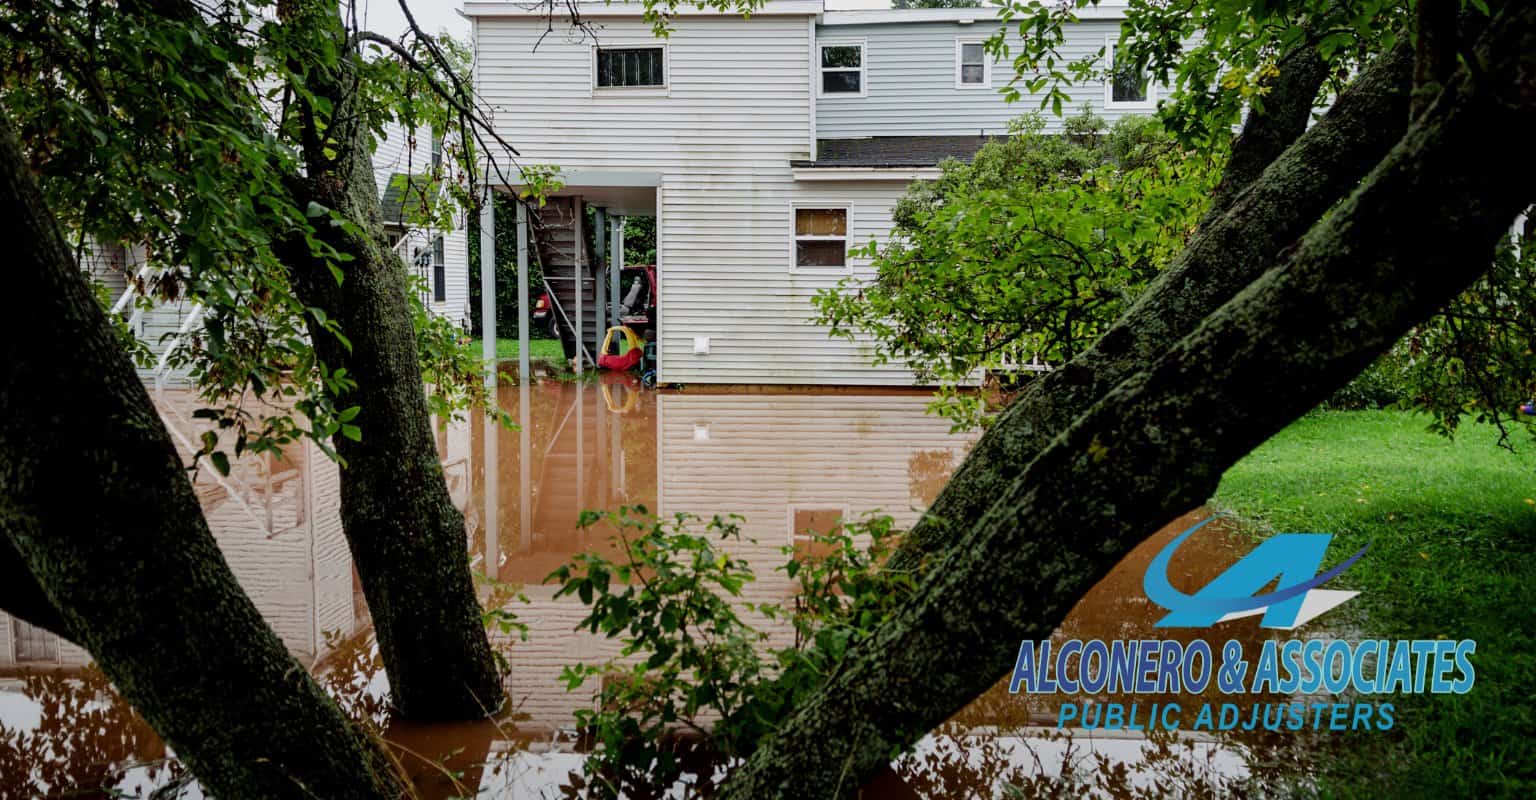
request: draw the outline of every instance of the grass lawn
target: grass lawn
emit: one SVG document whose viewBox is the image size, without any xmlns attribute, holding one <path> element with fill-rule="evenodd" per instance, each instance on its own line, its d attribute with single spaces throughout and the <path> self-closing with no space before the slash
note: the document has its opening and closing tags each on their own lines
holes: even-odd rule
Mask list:
<svg viewBox="0 0 1536 800">
<path fill-rule="evenodd" d="M 1324 797 L 1536 797 L 1536 618 L 1531 609 L 1536 578 L 1536 447 L 1523 433 L 1514 438 L 1518 454 L 1496 447 L 1497 433 L 1489 426 L 1465 425 L 1453 442 L 1425 431 L 1425 418 L 1394 411 L 1317 412 L 1299 421 L 1230 470 L 1219 487 L 1216 504 L 1267 530 L 1335 533 L 1328 564 L 1370 542 L 1370 552 L 1334 583 L 1363 593 L 1333 615 L 1332 623 L 1358 628 L 1361 638 L 1474 638 L 1476 683 L 1467 695 L 1361 698 L 1395 702 L 1398 723 L 1392 734 L 1339 734 L 1317 765 Z"/>
<path fill-rule="evenodd" d="M 554 339 L 530 339 L 530 359 L 564 362 L 564 355 L 561 343 Z M 516 338 L 497 338 L 497 358 L 502 359 L 516 359 L 518 355 L 518 342 Z M 481 350 L 481 341 L 478 337 L 472 341 L 473 350 L 477 353 Z"/>
</svg>

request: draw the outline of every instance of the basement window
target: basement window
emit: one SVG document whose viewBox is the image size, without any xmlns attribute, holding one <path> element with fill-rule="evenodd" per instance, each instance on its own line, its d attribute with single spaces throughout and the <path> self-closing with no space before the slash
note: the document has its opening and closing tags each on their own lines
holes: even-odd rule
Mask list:
<svg viewBox="0 0 1536 800">
<path fill-rule="evenodd" d="M 848 226 L 849 211 L 847 207 L 794 208 L 794 266 L 802 268 L 843 268 L 847 266 Z"/>
<path fill-rule="evenodd" d="M 595 47 L 594 77 L 595 87 L 600 89 L 642 87 L 660 88 L 666 86 L 665 47 L 657 46 L 617 47 Z"/>
<path fill-rule="evenodd" d="M 866 62 L 864 41 L 825 42 L 819 46 L 819 62 L 820 74 L 819 93 L 823 95 L 834 95 L 838 94 L 860 96 L 865 95 Z"/>
</svg>

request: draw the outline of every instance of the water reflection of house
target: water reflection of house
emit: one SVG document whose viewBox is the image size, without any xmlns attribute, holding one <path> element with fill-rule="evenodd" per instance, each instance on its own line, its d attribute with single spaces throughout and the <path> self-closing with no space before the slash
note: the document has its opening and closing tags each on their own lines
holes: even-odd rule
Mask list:
<svg viewBox="0 0 1536 800">
<path fill-rule="evenodd" d="M 479 437 L 492 445 L 486 461 L 499 463 L 499 490 L 479 517 L 497 519 L 497 535 L 484 541 L 500 580 L 521 583 L 530 602 L 514 608 L 530 629 L 528 641 L 509 642 L 511 693 L 533 728 L 566 728 L 583 697 L 567 694 L 557 676 L 566 664 L 601 662 L 617 654 L 619 642 L 573 632 L 587 609 L 574 598 L 554 599 L 555 587 L 541 584 L 550 571 L 581 551 L 604 547 L 611 528 L 575 529 L 581 509 L 612 509 L 621 504 L 643 504 L 663 517 L 683 512 L 701 517 L 740 515 L 742 541 L 727 546 L 750 563 L 758 579 L 746 588 L 745 599 L 754 603 L 784 603 L 792 598 L 795 586 L 782 571 L 786 547 L 803 540 L 807 529 L 824 531 L 840 520 L 879 510 L 906 526 L 932 498 L 933 476 L 958 463 L 971 439 L 950 434 L 948 423 L 925 413 L 927 397 L 908 393 L 860 393 L 646 394 L 630 405 L 619 390 L 576 384 L 548 384 L 530 389 L 530 410 L 523 431 Z M 779 646 L 787 643 L 788 629 L 764 624 Z M 519 408 L 517 390 L 503 390 L 503 408 Z M 526 474 L 518 465 L 524 436 L 529 450 Z"/>
<path fill-rule="evenodd" d="M 326 632 L 353 633 L 357 614 L 350 557 L 339 521 L 339 468 L 311 442 L 291 445 L 283 455 L 248 455 L 232 462 L 229 476 L 217 476 L 208 468 L 194 472 L 194 489 L 216 540 L 245 592 L 294 654 L 307 664 L 323 653 Z M 81 667 L 91 660 L 84 650 L 47 632 L 0 613 L 0 668 Z M 190 393 L 170 390 L 156 394 L 157 405 L 184 459 L 189 460 L 202 423 L 190 417 L 198 402 Z"/>
</svg>

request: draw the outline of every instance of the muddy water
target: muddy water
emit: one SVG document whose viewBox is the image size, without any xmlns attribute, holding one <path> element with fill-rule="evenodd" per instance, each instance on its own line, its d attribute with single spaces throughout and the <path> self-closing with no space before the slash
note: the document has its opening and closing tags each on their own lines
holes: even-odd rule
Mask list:
<svg viewBox="0 0 1536 800">
<path fill-rule="evenodd" d="M 567 773 L 578 768 L 571 711 L 587 701 L 556 680 L 563 665 L 607 660 L 618 644 L 572 631 L 585 610 L 573 597 L 556 600 L 544 577 L 579 552 L 609 548 L 610 529 L 576 525 L 580 510 L 641 506 L 659 514 L 740 515 L 743 540 L 729 545 L 758 575 L 745 593 L 751 603 L 786 602 L 795 587 L 779 568 L 809 530 L 821 530 L 841 519 L 879 510 L 906 526 L 932 500 L 973 440 L 925 413 L 926 396 L 901 392 L 655 393 L 620 383 L 549 382 L 501 389 L 500 404 L 523 424 L 520 432 L 501 429 L 480 418 L 437 426 L 439 447 L 452 494 L 467 516 L 466 540 L 476 570 L 503 585 L 481 590 L 489 603 L 518 588 L 529 600 L 511 605 L 529 629 L 527 642 L 497 636 L 509 663 L 513 713 L 491 724 L 419 727 L 389 720 L 384 681 L 367 635 L 367 614 L 338 523 L 337 469 L 311 445 L 293 447 L 285 458 L 243 458 L 226 479 L 198 472 L 196 484 L 207 516 L 239 580 L 288 646 L 355 715 L 380 725 L 427 796 L 471 795 L 478 786 L 494 796 L 557 796 Z M 26 797 L 111 787 L 134 797 L 177 778 L 181 771 L 152 732 L 115 696 L 81 650 L 0 613 L 0 797 Z M 1058 702 L 1009 695 L 1001 684 L 962 711 L 921 749 L 869 788 L 869 797 L 986 795 L 1001 777 L 1018 782 L 1041 770 L 1040 750 L 1062 749 L 1033 727 L 1053 718 Z M 1164 638 L 1139 587 L 1147 562 L 1187 521 L 1145 543 L 1079 603 L 1056 635 L 1061 638 Z M 1188 592 L 1215 575 L 1236 557 L 1222 536 L 1198 537 L 1178 552 L 1170 572 L 1174 585 Z M 160 401 L 167 422 L 185 442 L 197 441 L 193 398 L 167 392 Z M 1221 625 L 1220 638 L 1259 639 L 1255 621 Z M 763 623 L 774 647 L 793 639 L 786 627 Z M 1141 743 L 1100 746 L 1125 751 L 1115 758 L 1134 761 Z M 446 759 L 461 777 L 450 780 L 436 762 Z M 1205 759 L 1226 757 L 1206 746 Z"/>
</svg>

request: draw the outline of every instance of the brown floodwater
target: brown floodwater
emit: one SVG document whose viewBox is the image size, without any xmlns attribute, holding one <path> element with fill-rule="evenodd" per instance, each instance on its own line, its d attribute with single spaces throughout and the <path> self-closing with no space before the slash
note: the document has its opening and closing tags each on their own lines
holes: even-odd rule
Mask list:
<svg viewBox="0 0 1536 800">
<path fill-rule="evenodd" d="M 754 604 L 791 602 L 797 586 L 782 570 L 786 548 L 804 549 L 810 532 L 872 511 L 888 514 L 905 527 L 931 502 L 975 439 L 924 411 L 929 398 L 921 393 L 828 391 L 656 392 L 610 375 L 604 382 L 547 382 L 500 389 L 499 403 L 521 422 L 521 430 L 503 430 L 481 416 L 435 426 L 452 497 L 465 513 L 467 543 L 476 572 L 496 579 L 482 589 L 482 601 L 501 604 L 516 589 L 527 598 L 508 605 L 528 628 L 527 639 L 496 633 L 496 644 L 508 661 L 511 711 L 498 720 L 466 725 L 412 725 L 390 719 L 386 687 L 340 524 L 337 468 L 311 444 L 295 445 L 283 457 L 240 458 L 226 479 L 201 470 L 194 481 L 207 518 L 239 581 L 286 644 L 352 715 L 378 726 L 425 796 L 559 797 L 567 777 L 582 767 L 572 710 L 590 705 L 590 694 L 569 693 L 558 676 L 565 665 L 602 662 L 618 654 L 618 642 L 574 631 L 586 608 L 574 597 L 558 598 L 544 577 L 580 552 L 611 549 L 611 527 L 578 527 L 580 510 L 641 506 L 659 515 L 739 515 L 742 539 L 724 544 L 757 574 L 743 598 Z M 116 695 L 82 650 L 0 612 L 0 797 L 146 795 L 156 787 L 179 783 L 188 797 L 198 792 L 158 738 Z M 1001 681 L 865 789 L 866 797 L 989 797 L 1004 783 L 1032 787 L 1028 796 L 1053 796 L 1063 776 L 1131 764 L 1139 785 L 1204 785 L 1247 772 L 1239 748 L 1204 738 L 1161 739 L 1104 732 L 1064 740 L 1053 731 L 1059 703 L 1112 698 L 1010 696 Z M 1139 582 L 1151 556 L 1197 516 L 1173 524 L 1137 548 L 1074 608 L 1054 638 L 1192 638 L 1188 631 L 1153 629 L 1162 611 L 1145 600 Z M 1237 536 L 1196 537 L 1178 552 L 1169 573 L 1175 586 L 1190 592 L 1237 559 Z M 157 400 L 185 455 L 200 433 L 191 395 L 167 391 Z M 1248 647 L 1266 636 L 1250 618 L 1221 624 L 1211 645 L 1236 637 Z M 757 621 L 770 646 L 787 646 L 795 635 L 785 622 Z M 1142 704 L 1193 698 L 1142 696 Z"/>
</svg>

